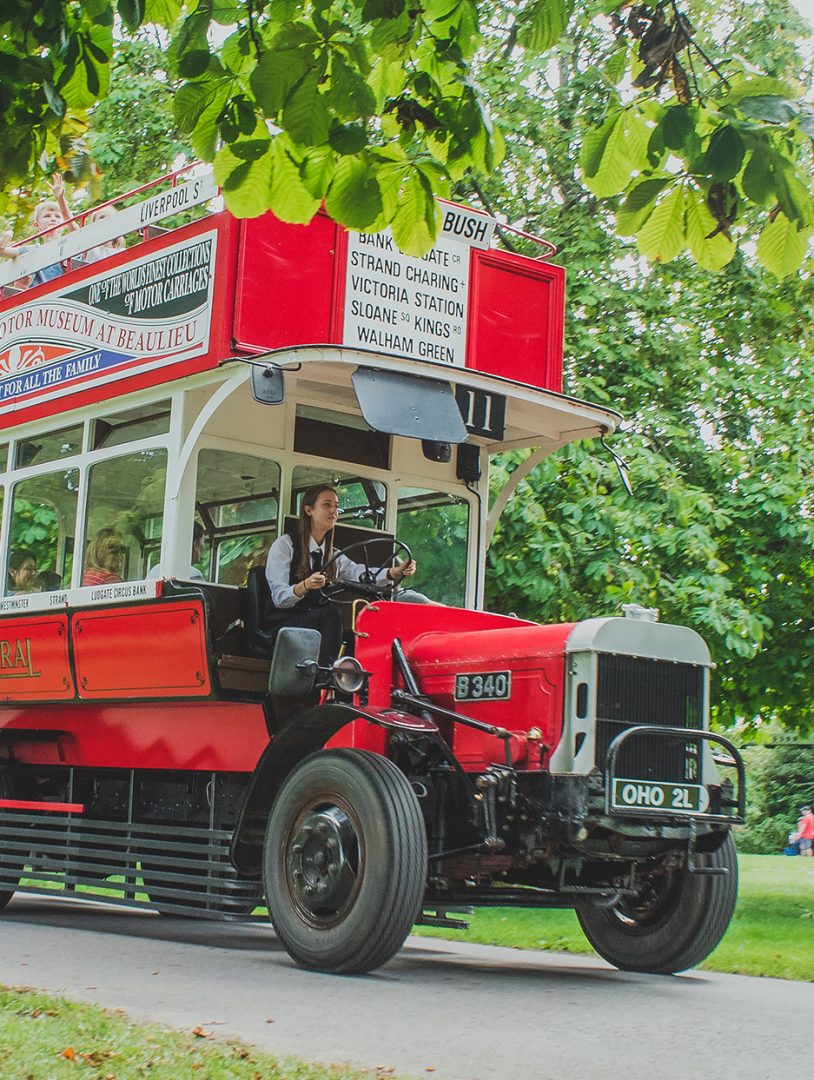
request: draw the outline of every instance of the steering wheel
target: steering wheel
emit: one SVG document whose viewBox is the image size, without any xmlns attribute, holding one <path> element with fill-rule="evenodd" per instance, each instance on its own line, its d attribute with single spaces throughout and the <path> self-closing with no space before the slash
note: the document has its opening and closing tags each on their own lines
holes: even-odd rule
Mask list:
<svg viewBox="0 0 814 1080">
<path fill-rule="evenodd" d="M 406 544 L 395 539 L 377 536 L 367 540 L 355 541 L 333 555 L 320 569 L 323 574 L 338 561 L 340 554 L 350 558 L 349 554 L 361 548 L 364 571 L 360 582 L 339 580 L 329 582 L 320 590 L 326 598 L 338 603 L 349 602 L 337 599 L 344 591 L 359 596 L 377 599 L 386 599 L 392 595 L 396 587 L 396 583 L 389 580 L 385 583 L 378 583 L 376 579 L 381 571 L 394 565 L 399 555 L 404 553 L 406 560 L 412 560 L 412 552 Z M 375 568 L 371 568 L 368 549 L 371 544 L 389 543 L 392 549 L 389 555 Z"/>
</svg>

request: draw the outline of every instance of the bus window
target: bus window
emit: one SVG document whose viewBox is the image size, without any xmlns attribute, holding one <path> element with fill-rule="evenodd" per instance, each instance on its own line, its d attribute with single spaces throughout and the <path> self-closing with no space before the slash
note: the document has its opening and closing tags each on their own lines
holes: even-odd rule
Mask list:
<svg viewBox="0 0 814 1080">
<path fill-rule="evenodd" d="M 418 488 L 406 488 L 399 489 L 397 537 L 411 548 L 418 567 L 415 587 L 435 601 L 452 606 L 463 606 L 465 601 L 467 538 L 469 508 L 466 501 L 449 494 Z"/>
<path fill-rule="evenodd" d="M 251 566 L 263 564 L 269 547 L 278 533 L 280 470 L 277 463 L 248 454 L 203 448 L 198 455 L 196 509 L 205 530 L 204 577 L 222 584 L 243 585 Z"/>
<path fill-rule="evenodd" d="M 20 468 L 32 466 L 72 456 L 82 449 L 83 424 L 79 424 L 71 427 L 45 433 L 16 443 L 15 452 L 15 467 Z"/>
<path fill-rule="evenodd" d="M 115 446 L 168 433 L 170 426 L 170 402 L 165 400 L 97 418 L 92 423 L 90 446 L 93 450 Z"/>
<path fill-rule="evenodd" d="M 6 472 L 8 461 L 8 444 L 2 444 L 0 447 L 0 472 Z"/>
<path fill-rule="evenodd" d="M 373 468 L 389 469 L 391 450 L 391 436 L 374 430 L 360 417 L 299 404 L 296 411 L 294 445 L 295 452 L 330 458 Z"/>
<path fill-rule="evenodd" d="M 14 486 L 11 505 L 11 529 L 8 560 L 5 577 L 7 594 L 34 591 L 50 591 L 70 585 L 73 559 L 79 475 L 77 468 L 40 475 L 21 481 Z M 31 558 L 37 570 L 35 576 L 28 573 Z"/>
<path fill-rule="evenodd" d="M 308 488 L 317 483 L 330 483 L 337 491 L 341 515 L 340 524 L 346 523 L 365 528 L 383 530 L 386 518 L 386 488 L 383 483 L 361 476 L 357 473 L 350 474 L 333 471 L 329 474 L 323 469 L 296 467 L 293 474 L 290 514 L 298 517 L 302 496 Z"/>
<path fill-rule="evenodd" d="M 81 585 L 99 585 L 125 580 L 139 580 L 144 578 L 149 568 L 158 561 L 160 554 L 167 458 L 165 449 L 149 449 L 103 461 L 91 467 L 89 471 L 87 513 L 83 570 Z"/>
</svg>

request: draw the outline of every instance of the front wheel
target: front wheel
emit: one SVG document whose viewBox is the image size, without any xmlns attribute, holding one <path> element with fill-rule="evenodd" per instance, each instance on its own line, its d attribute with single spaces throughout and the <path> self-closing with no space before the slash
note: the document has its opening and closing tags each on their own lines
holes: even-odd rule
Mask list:
<svg viewBox="0 0 814 1080">
<path fill-rule="evenodd" d="M 263 869 L 269 912 L 275 931 L 292 958 L 302 967 L 333 973 L 361 973 L 373 970 L 391 958 L 402 945 L 421 909 L 427 866 L 427 836 L 417 798 L 406 777 L 386 757 L 350 748 L 316 752 L 305 759 L 284 782 L 274 803 L 264 845 Z"/>
<path fill-rule="evenodd" d="M 586 899 L 579 905 L 576 912 L 584 933 L 595 950 L 605 959 L 622 970 L 660 974 L 670 974 L 691 968 L 703 961 L 717 946 L 728 928 L 737 898 L 738 869 L 736 851 L 731 835 L 727 835 L 721 847 L 713 853 L 698 856 L 700 866 L 728 870 L 725 875 L 700 875 L 690 873 L 685 866 L 661 866 L 643 875 L 636 895 L 622 899 L 609 908 Z"/>
</svg>

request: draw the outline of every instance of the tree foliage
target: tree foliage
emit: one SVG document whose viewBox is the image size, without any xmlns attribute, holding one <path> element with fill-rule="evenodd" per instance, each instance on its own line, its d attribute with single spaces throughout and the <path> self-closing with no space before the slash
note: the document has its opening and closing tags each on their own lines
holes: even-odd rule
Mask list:
<svg viewBox="0 0 814 1080">
<path fill-rule="evenodd" d="M 22 0 L 1 18 L 0 181 L 4 187 L 27 178 L 42 154 L 52 148 L 71 110 L 87 109 L 109 92 L 111 60 L 123 46 L 113 33 L 116 14 L 126 32 L 151 23 L 164 29 L 171 74 L 181 82 L 175 97 L 175 119 L 202 159 L 213 161 L 229 207 L 238 216 L 254 216 L 270 208 L 285 221 L 306 222 L 323 201 L 332 217 L 355 230 L 379 230 L 389 224 L 399 245 L 417 255 L 429 249 L 439 228 L 436 197 L 465 177 L 489 174 L 503 160 L 503 138 L 487 110 L 488 96 L 475 78 L 484 41 L 498 37 L 503 60 L 511 65 L 519 55 L 547 62 L 588 24 L 597 29 L 608 45 L 602 70 L 602 101 L 582 142 L 580 159 L 586 184 L 597 197 L 619 203 L 619 226 L 651 260 L 668 261 L 686 250 L 699 265 L 718 270 L 732 258 L 740 235 L 759 233 L 758 258 L 780 277 L 799 267 L 814 221 L 807 169 L 814 132 L 814 111 L 800 103 L 800 85 L 764 65 L 747 64 L 729 42 L 697 31 L 687 3 L 620 4 L 617 0 L 510 0 L 496 5 L 488 0 L 183 0 Z M 752 8 L 743 8 L 733 22 L 732 39 Z M 802 25 L 789 16 L 789 34 Z M 740 226 L 746 208 L 758 211 Z"/>
<path fill-rule="evenodd" d="M 575 164 L 581 142 L 602 107 L 608 42 L 589 25 L 560 51 L 555 77 L 530 61 L 507 66 L 498 41 L 477 74 L 491 96 L 501 102 L 508 154 L 502 176 L 465 188 L 463 194 L 559 244 L 569 273 L 566 336 L 566 390 L 609 405 L 629 417 L 615 443 L 630 465 L 635 497 L 626 496 L 611 459 L 596 445 L 573 445 L 546 460 L 523 481 L 500 521 L 490 555 L 486 601 L 495 608 L 550 622 L 617 613 L 624 602 L 660 608 L 662 619 L 694 626 L 708 641 L 718 666 L 713 684 L 717 722 L 757 727 L 774 717 L 793 729 L 814 727 L 814 445 L 805 436 L 814 407 L 814 377 L 807 362 L 814 339 L 814 311 L 810 291 L 810 267 L 779 289 L 776 280 L 740 252 L 714 277 L 683 254 L 668 264 L 639 259 L 634 240 L 616 234 L 612 207 L 591 191 Z M 743 45 L 779 66 L 804 66 L 769 22 Z M 517 454 L 502 460 L 494 478 L 497 488 L 518 463 Z"/>
<path fill-rule="evenodd" d="M 739 850 L 755 854 L 779 854 L 786 845 L 789 832 L 796 829 L 803 805 L 814 805 L 814 745 L 800 744 L 787 740 L 751 747 L 746 751 L 749 798 L 746 824 L 737 837 Z"/>
</svg>

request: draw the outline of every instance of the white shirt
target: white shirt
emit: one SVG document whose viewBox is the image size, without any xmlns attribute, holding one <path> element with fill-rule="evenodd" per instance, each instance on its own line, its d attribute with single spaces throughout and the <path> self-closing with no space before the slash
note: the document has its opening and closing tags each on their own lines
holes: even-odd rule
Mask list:
<svg viewBox="0 0 814 1080">
<path fill-rule="evenodd" d="M 294 554 L 293 542 L 288 534 L 283 534 L 271 545 L 266 562 L 266 578 L 269 585 L 274 606 L 280 609 L 291 607 L 304 598 L 294 594 L 294 586 L 289 583 L 291 565 Z M 354 562 L 342 554 L 338 554 L 335 564 L 336 580 L 354 582 L 360 582 L 366 571 L 365 566 Z M 309 555 L 315 551 L 321 552 L 325 563 L 324 542 L 321 546 L 310 536 L 309 543 Z M 376 577 L 376 583 L 386 582 L 389 567 L 382 567 Z"/>
</svg>

